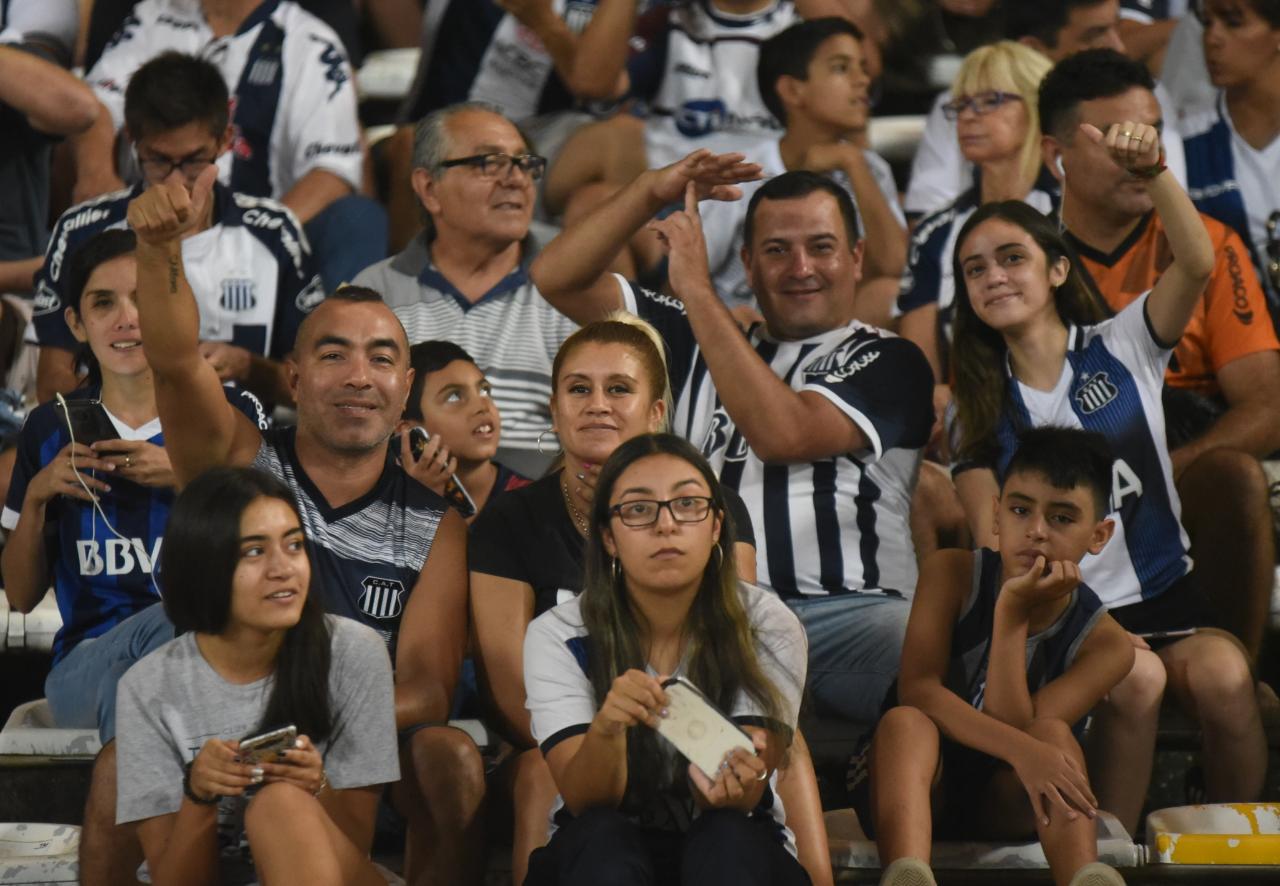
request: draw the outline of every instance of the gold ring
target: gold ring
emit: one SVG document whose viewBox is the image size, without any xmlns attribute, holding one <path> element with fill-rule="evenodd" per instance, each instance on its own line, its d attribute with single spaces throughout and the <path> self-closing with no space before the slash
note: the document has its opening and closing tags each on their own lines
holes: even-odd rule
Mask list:
<svg viewBox="0 0 1280 886">
<path fill-rule="evenodd" d="M 764 781 L 768 778 L 769 774 L 769 770 L 766 768 L 763 772 L 754 779 L 757 781 Z"/>
<path fill-rule="evenodd" d="M 131 455 L 126 452 L 125 465 L 126 468 L 131 468 Z"/>
</svg>

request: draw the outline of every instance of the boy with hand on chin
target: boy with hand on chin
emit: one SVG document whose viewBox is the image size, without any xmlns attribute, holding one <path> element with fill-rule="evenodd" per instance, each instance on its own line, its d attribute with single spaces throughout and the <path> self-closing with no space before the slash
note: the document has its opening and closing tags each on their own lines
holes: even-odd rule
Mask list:
<svg viewBox="0 0 1280 886">
<path fill-rule="evenodd" d="M 869 749 L 870 788 L 856 760 L 850 782 L 864 828 L 876 838 L 885 872 L 880 884 L 934 884 L 928 863 L 935 827 L 942 838 L 1013 839 L 1038 834 L 1057 886 L 1102 886 L 1124 883 L 1114 869 L 1096 861 L 1095 802 L 1076 735 L 1085 715 L 1128 673 L 1134 658 L 1132 643 L 1080 577 L 1079 560 L 1103 550 L 1115 528 L 1108 518 L 1113 457 L 1101 435 L 1073 429 L 1043 427 L 1023 433 L 994 504 L 999 550 L 939 550 L 923 564 L 908 624 L 895 706 L 880 721 Z"/>
</svg>

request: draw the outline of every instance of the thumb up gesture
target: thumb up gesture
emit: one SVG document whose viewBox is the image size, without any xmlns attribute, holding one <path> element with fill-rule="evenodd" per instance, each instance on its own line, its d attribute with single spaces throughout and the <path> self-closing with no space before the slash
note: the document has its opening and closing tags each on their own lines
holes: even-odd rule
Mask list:
<svg viewBox="0 0 1280 886">
<path fill-rule="evenodd" d="M 209 209 L 213 188 L 218 172 L 216 165 L 209 165 L 188 189 L 187 181 L 179 170 L 175 170 L 163 181 L 153 185 L 128 204 L 127 222 L 141 242 L 154 246 L 162 246 L 178 240 L 194 230 L 203 222 Z"/>
</svg>

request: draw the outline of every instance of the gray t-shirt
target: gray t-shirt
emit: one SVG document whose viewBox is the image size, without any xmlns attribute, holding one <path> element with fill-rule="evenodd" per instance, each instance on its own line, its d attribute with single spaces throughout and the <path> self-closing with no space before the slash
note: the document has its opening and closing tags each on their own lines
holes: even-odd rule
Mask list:
<svg viewBox="0 0 1280 886">
<path fill-rule="evenodd" d="M 118 823 L 126 823 L 178 812 L 183 800 L 183 770 L 209 739 L 237 739 L 256 733 L 273 685 L 273 677 L 241 685 L 229 683 L 216 673 L 200 653 L 193 633 L 187 632 L 135 663 L 119 683 L 117 709 Z M 330 696 L 336 724 L 329 739 L 319 745 L 330 786 L 338 790 L 395 782 L 400 778 L 395 723 L 392 672 L 383 641 L 374 631 L 347 618 L 327 616 L 331 632 Z M 223 798 L 218 811 L 222 882 L 251 882 L 253 873 L 243 846 L 243 814 L 247 798 Z"/>
</svg>

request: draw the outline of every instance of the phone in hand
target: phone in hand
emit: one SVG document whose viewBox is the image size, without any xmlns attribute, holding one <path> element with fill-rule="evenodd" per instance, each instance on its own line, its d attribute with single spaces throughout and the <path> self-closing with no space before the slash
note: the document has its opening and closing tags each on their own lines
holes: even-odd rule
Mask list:
<svg viewBox="0 0 1280 886">
<path fill-rule="evenodd" d="M 257 764 L 264 762 L 275 762 L 279 753 L 293 748 L 297 735 L 296 726 L 290 725 L 244 738 L 240 741 L 238 754 L 242 762 Z"/>
<path fill-rule="evenodd" d="M 447 483 L 444 495 L 447 501 L 451 504 L 466 518 L 474 516 L 478 509 L 475 503 L 454 472 Z M 409 437 L 410 449 L 415 460 L 420 459 L 430 439 L 430 434 L 420 426 L 414 426 L 409 431 Z"/>
<path fill-rule="evenodd" d="M 74 442 L 88 446 L 102 441 L 119 439 L 119 434 L 99 399 L 66 399 L 58 398 L 57 403 L 64 412 L 64 418 Z"/>
<path fill-rule="evenodd" d="M 656 731 L 710 779 L 714 780 L 718 770 L 726 755 L 737 747 L 754 754 L 755 750 L 751 737 L 724 714 L 695 686 L 683 677 L 673 677 L 661 683 L 668 697 L 667 716 L 660 720 Z"/>
</svg>

